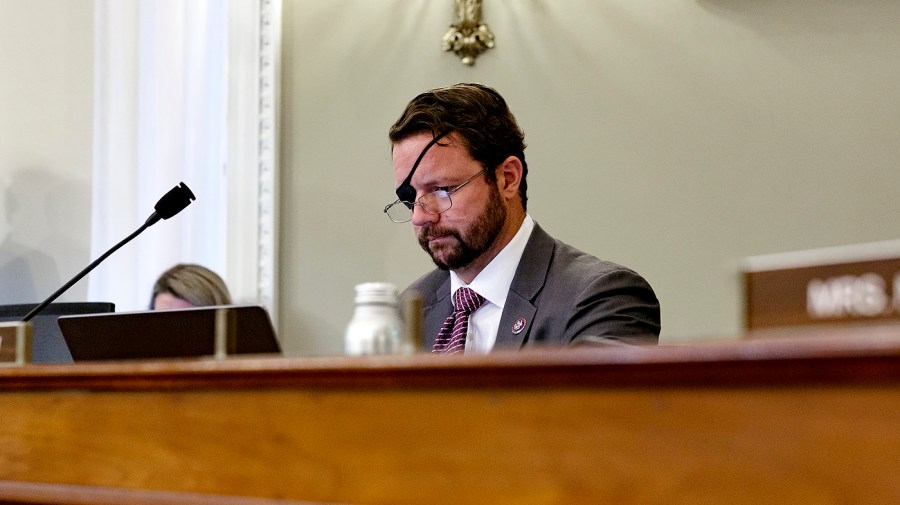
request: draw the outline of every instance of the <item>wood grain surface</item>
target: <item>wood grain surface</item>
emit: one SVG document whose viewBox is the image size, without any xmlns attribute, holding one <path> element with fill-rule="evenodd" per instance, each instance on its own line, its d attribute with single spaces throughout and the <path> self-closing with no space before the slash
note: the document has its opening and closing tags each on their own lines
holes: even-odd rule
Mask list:
<svg viewBox="0 0 900 505">
<path fill-rule="evenodd" d="M 785 503 L 824 504 L 892 504 L 900 502 L 900 430 L 900 339 L 888 334 L 860 339 L 754 341 L 716 345 L 604 350 L 586 349 L 442 359 L 426 356 L 363 358 L 296 358 L 37 366 L 0 370 L 0 480 L 355 504 Z"/>
</svg>

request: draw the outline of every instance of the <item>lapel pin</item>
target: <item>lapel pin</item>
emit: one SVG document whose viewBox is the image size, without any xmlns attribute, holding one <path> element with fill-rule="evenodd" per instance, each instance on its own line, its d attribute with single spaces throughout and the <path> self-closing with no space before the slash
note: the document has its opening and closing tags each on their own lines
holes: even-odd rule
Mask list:
<svg viewBox="0 0 900 505">
<path fill-rule="evenodd" d="M 526 321 L 525 318 L 519 318 L 514 323 L 511 328 L 512 332 L 517 335 L 522 332 L 526 325 Z"/>
</svg>

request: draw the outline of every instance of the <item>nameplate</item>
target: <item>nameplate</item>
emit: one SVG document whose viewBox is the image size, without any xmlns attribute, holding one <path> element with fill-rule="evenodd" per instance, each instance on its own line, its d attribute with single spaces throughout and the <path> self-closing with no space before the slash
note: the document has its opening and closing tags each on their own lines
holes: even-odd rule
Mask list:
<svg viewBox="0 0 900 505">
<path fill-rule="evenodd" d="M 875 324 L 900 324 L 900 240 L 836 248 L 822 249 L 748 258 L 744 265 L 746 327 L 749 331 L 791 327 Z"/>
<path fill-rule="evenodd" d="M 31 322 L 0 322 L 0 365 L 23 365 L 31 362 L 32 340 L 32 334 L 33 328 Z"/>
</svg>

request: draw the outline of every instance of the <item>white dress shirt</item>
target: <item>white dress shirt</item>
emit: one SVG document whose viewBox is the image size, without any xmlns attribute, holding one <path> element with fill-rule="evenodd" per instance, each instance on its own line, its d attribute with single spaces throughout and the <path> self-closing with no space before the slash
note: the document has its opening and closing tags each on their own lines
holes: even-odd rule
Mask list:
<svg viewBox="0 0 900 505">
<path fill-rule="evenodd" d="M 450 270 L 451 296 L 461 287 L 469 287 L 485 298 L 483 305 L 470 315 L 465 349 L 466 353 L 486 354 L 494 347 L 503 310 L 510 286 L 534 226 L 534 220 L 527 213 L 522 224 L 513 238 L 500 252 L 476 277 L 471 284 L 466 285 L 454 272 Z"/>
</svg>

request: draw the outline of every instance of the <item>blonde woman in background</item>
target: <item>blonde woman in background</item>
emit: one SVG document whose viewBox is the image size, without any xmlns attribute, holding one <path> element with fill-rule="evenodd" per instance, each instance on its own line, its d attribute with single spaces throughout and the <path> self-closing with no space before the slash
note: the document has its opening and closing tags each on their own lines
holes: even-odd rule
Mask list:
<svg viewBox="0 0 900 505">
<path fill-rule="evenodd" d="M 214 272 L 202 266 L 195 264 L 177 264 L 162 274 L 156 282 L 154 286 L 151 300 L 150 309 L 161 310 L 205 306 L 228 305 L 232 303 L 228 289 L 221 277 Z"/>
</svg>

